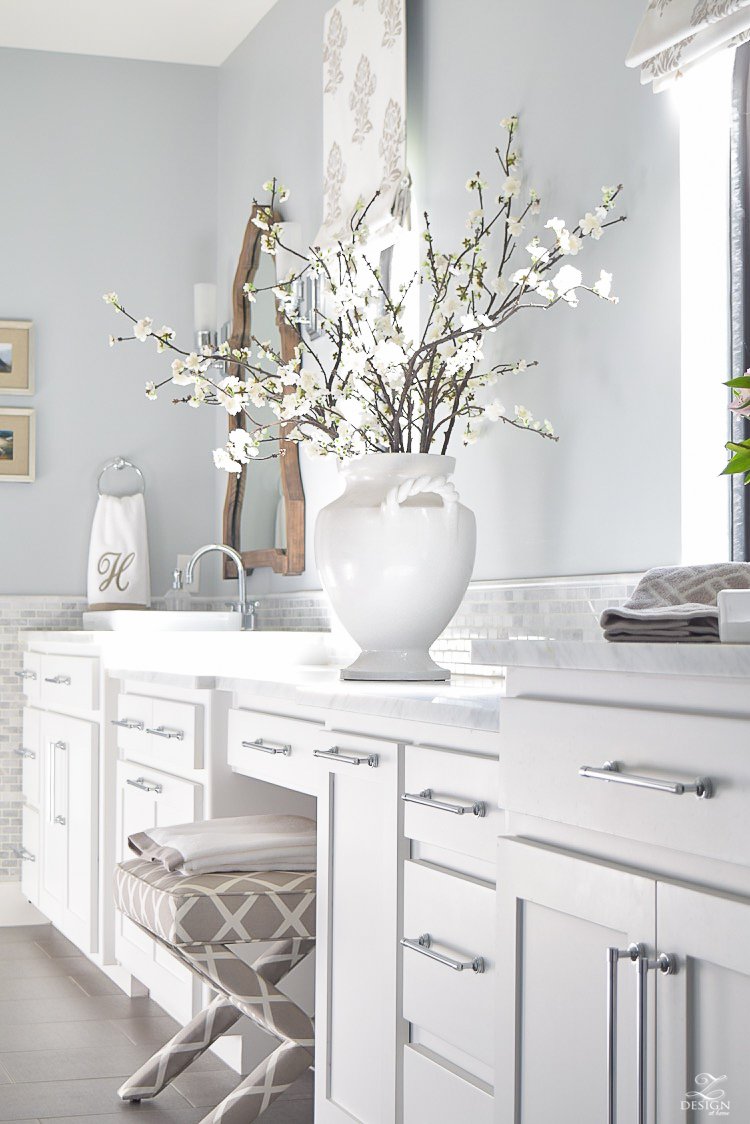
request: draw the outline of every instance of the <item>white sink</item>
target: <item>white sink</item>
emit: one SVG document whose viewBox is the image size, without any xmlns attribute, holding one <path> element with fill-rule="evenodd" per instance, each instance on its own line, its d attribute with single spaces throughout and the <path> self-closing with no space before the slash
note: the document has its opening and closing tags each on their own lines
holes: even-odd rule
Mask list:
<svg viewBox="0 0 750 1124">
<path fill-rule="evenodd" d="M 87 631 L 120 631 L 134 633 L 189 631 L 241 631 L 241 616 L 240 612 L 132 610 L 124 610 L 87 611 L 82 614 L 82 628 Z"/>
</svg>

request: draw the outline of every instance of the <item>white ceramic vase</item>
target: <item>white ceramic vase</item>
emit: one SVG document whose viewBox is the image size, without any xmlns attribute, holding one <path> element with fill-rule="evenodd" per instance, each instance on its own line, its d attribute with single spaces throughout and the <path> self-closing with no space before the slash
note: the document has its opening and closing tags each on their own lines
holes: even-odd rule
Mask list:
<svg viewBox="0 0 750 1124">
<path fill-rule="evenodd" d="M 455 458 L 434 454 L 368 454 L 342 467 L 345 489 L 341 496 L 321 510 L 315 527 L 315 555 L 322 583 L 342 624 L 363 651 L 353 664 L 341 672 L 344 679 L 379 680 L 446 680 L 451 674 L 433 661 L 428 650 L 454 615 L 470 580 L 475 555 L 476 531 L 474 514 L 458 502 L 458 494 L 448 478 L 455 468 Z"/>
</svg>

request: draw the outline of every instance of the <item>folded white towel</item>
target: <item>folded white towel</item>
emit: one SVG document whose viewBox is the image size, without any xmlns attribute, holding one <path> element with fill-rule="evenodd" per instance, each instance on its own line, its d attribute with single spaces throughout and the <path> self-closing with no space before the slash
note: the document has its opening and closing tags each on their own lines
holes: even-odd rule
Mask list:
<svg viewBox="0 0 750 1124">
<path fill-rule="evenodd" d="M 673 642 L 709 643 L 719 641 L 718 609 L 716 603 L 717 593 L 724 589 L 750 588 L 750 563 L 718 563 L 683 567 L 659 567 L 647 571 L 634 591 L 632 597 L 622 607 L 606 609 L 600 619 L 605 638 L 610 641 Z"/>
<path fill-rule="evenodd" d="M 316 823 L 305 817 L 289 815 L 256 815 L 241 817 L 223 818 L 149 829 L 130 836 L 128 842 L 131 849 L 142 858 L 161 863 L 167 870 L 187 874 L 230 871 L 262 871 L 279 870 L 302 871 L 314 870 L 316 865 Z"/>
<path fill-rule="evenodd" d="M 93 520 L 88 562 L 88 602 L 91 609 L 150 608 L 150 579 L 146 514 L 143 493 L 128 496 L 100 495 Z"/>
</svg>

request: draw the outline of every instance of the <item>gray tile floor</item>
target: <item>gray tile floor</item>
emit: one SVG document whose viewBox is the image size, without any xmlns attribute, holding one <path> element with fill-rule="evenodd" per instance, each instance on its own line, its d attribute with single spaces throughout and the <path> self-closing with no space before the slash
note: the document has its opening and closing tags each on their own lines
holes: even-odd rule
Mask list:
<svg viewBox="0 0 750 1124">
<path fill-rule="evenodd" d="M 197 1124 L 241 1079 L 209 1051 L 154 1100 L 126 1106 L 115 1096 L 117 1087 L 173 1033 L 178 1025 L 147 997 L 128 998 L 51 925 L 0 928 L 0 1124 L 69 1124 L 81 1120 L 86 1124 Z M 261 1124 L 312 1124 L 312 1074 L 305 1075 L 261 1116 Z"/>
</svg>

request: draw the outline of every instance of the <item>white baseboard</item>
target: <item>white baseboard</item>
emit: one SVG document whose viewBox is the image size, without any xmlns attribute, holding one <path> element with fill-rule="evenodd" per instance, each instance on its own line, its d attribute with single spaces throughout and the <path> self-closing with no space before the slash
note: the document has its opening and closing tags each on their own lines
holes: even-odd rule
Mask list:
<svg viewBox="0 0 750 1124">
<path fill-rule="evenodd" d="M 16 882 L 0 882 L 0 927 L 43 924 L 48 924 L 49 920 L 32 905 L 28 901 L 22 894 L 20 881 Z"/>
</svg>

